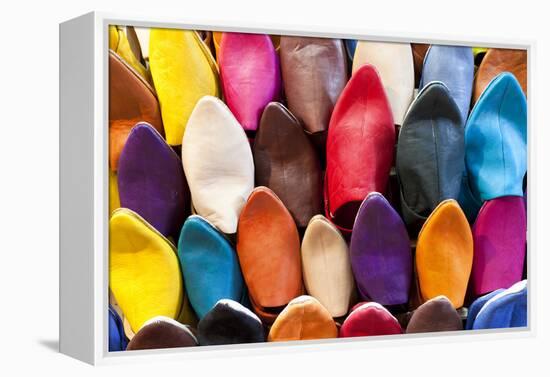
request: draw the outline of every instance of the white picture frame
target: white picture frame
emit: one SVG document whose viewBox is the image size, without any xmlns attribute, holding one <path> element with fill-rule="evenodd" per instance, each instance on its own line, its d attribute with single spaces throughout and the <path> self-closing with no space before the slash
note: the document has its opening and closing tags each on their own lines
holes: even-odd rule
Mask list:
<svg viewBox="0 0 550 377">
<path fill-rule="evenodd" d="M 257 24 L 253 22 L 242 24 L 220 21 L 214 22 L 181 18 L 142 17 L 119 14 L 92 12 L 60 24 L 60 299 L 60 352 L 91 364 L 108 364 L 134 362 L 138 360 L 160 360 L 266 354 L 274 352 L 289 353 L 331 349 L 363 348 L 392 346 L 396 344 L 474 341 L 478 339 L 503 339 L 534 336 L 536 332 L 535 303 L 532 299 L 536 288 L 532 283 L 536 278 L 535 262 L 536 256 L 532 234 L 528 231 L 527 267 L 529 276 L 528 327 L 516 329 L 480 330 L 425 334 L 409 334 L 373 337 L 273 343 L 265 343 L 109 353 L 108 346 L 108 156 L 108 25 L 118 25 L 223 31 L 233 31 L 387 41 L 526 49 L 528 57 L 528 99 L 532 94 L 534 41 L 507 39 L 498 40 L 465 36 L 443 38 L 437 34 L 385 32 L 362 29 L 351 29 L 343 25 L 337 29 L 320 28 L 309 25 Z M 535 147 L 532 123 L 532 101 L 528 103 L 528 165 L 530 170 Z M 537 188 L 529 182 L 528 217 L 529 230 L 535 217 Z"/>
</svg>

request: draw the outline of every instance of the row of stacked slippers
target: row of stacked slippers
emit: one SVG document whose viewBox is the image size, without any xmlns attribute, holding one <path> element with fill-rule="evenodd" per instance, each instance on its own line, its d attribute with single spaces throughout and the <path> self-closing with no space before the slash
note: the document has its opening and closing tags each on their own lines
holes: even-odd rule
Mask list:
<svg viewBox="0 0 550 377">
<path fill-rule="evenodd" d="M 368 336 L 527 326 L 526 213 L 527 131 L 526 52 L 521 50 L 344 40 L 338 39 L 109 26 L 109 90 L 110 241 L 109 254 L 109 351 Z"/>
</svg>

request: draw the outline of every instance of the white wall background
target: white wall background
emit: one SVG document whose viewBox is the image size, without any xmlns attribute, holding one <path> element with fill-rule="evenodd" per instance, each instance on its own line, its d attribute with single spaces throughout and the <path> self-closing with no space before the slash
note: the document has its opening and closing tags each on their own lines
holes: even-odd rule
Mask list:
<svg viewBox="0 0 550 377">
<path fill-rule="evenodd" d="M 490 4 L 478 0 L 442 1 L 318 1 L 279 0 L 246 2 L 234 0 L 208 1 L 125 0 L 121 1 L 87 0 L 65 2 L 20 0 L 3 3 L 1 12 L 0 57 L 0 161 L 1 165 L 0 200 L 0 374 L 6 376 L 27 372 L 68 375 L 196 376 L 229 374 L 273 376 L 292 375 L 369 375 L 505 376 L 542 375 L 550 370 L 549 258 L 548 181 L 548 138 L 550 99 L 549 86 L 550 54 L 548 9 L 542 1 L 500 1 Z M 56 353 L 58 335 L 58 23 L 92 10 L 100 10 L 147 15 L 202 18 L 207 21 L 219 20 L 264 22 L 297 25 L 303 24 L 335 27 L 339 25 L 388 32 L 406 32 L 437 33 L 449 37 L 519 38 L 536 40 L 531 98 L 529 102 L 536 136 L 537 155 L 532 155 L 539 168 L 529 171 L 533 181 L 529 193 L 536 209 L 536 224 L 530 224 L 536 246 L 536 295 L 537 334 L 534 338 L 442 344 L 435 342 L 414 346 L 402 345 L 353 351 L 316 352 L 246 358 L 235 358 L 93 368 Z"/>
</svg>

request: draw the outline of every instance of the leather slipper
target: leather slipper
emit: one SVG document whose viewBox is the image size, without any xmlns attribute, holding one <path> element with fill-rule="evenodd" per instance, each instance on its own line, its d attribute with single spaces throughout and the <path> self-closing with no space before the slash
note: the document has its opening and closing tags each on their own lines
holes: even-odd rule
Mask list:
<svg viewBox="0 0 550 377">
<path fill-rule="evenodd" d="M 110 219 L 109 226 L 110 243 L 109 248 L 109 285 L 118 304 L 129 323 L 133 332 L 137 332 L 147 320 L 158 315 L 174 318 L 178 316 L 182 303 L 184 292 L 182 279 L 176 250 L 172 244 L 161 234 L 136 213 L 128 209 L 120 208 L 113 213 Z"/>
<path fill-rule="evenodd" d="M 252 153 L 245 133 L 231 112 L 223 102 L 217 98 L 210 96 L 205 96 L 198 101 L 189 119 L 182 147 L 182 161 L 185 174 L 191 193 L 193 209 L 223 232 L 229 234 L 235 233 L 239 214 L 243 206 L 254 186 L 254 166 Z"/>
<path fill-rule="evenodd" d="M 314 148 L 304 132 L 298 120 L 281 103 L 273 102 L 268 104 L 263 113 L 258 131 L 254 142 L 253 151 L 255 170 L 255 185 L 269 187 L 285 204 L 299 227 L 305 228 L 312 217 L 322 212 L 322 183 L 320 163 Z"/>
<path fill-rule="evenodd" d="M 130 27 L 133 28 L 135 33 L 135 37 L 139 45 L 141 54 L 143 60 L 147 62 L 149 61 L 150 32 L 153 28 L 145 27 Z M 197 31 L 200 37 L 213 55 L 211 44 L 212 46 L 212 32 L 208 31 Z M 128 37 L 132 46 L 130 34 L 132 33 L 128 33 Z M 127 32 L 129 27 L 127 25 Z"/>
<path fill-rule="evenodd" d="M 270 37 L 264 34 L 222 33 L 219 50 L 218 61 L 220 65 L 220 76 L 225 102 L 245 131 L 253 131 L 257 129 L 262 112 L 268 103 L 279 99 L 281 88 L 281 82 L 279 60 Z"/>
<path fill-rule="evenodd" d="M 205 219 L 197 215 L 191 215 L 184 223 L 178 243 L 178 255 L 189 299 L 194 310 L 200 320 L 221 298 L 240 300 L 245 289 L 243 280 L 236 253 L 228 239 L 217 229 Z"/>
<path fill-rule="evenodd" d="M 469 306 L 467 319 L 465 327 L 466 330 L 471 330 L 476 317 L 479 312 L 484 305 L 492 298 L 500 293 L 505 291 L 505 289 L 501 288 L 487 294 L 478 298 Z"/>
<path fill-rule="evenodd" d="M 473 99 L 471 100 L 475 103 L 481 95 L 487 86 L 495 77 L 504 72 L 510 72 L 516 77 L 525 95 L 527 95 L 527 50 L 512 49 L 490 48 L 486 53 L 477 71 L 474 83 Z"/>
<path fill-rule="evenodd" d="M 304 284 L 308 294 L 316 298 L 329 312 L 334 318 L 346 315 L 355 289 L 353 273 L 351 268 L 348 247 L 345 240 L 337 228 L 322 215 L 316 215 L 310 221 L 305 231 L 301 247 L 301 252 Z"/>
<path fill-rule="evenodd" d="M 418 333 L 463 330 L 463 327 L 461 318 L 447 297 L 443 296 L 438 296 L 427 301 L 415 310 L 412 315 L 406 329 L 406 333 Z"/>
<path fill-rule="evenodd" d="M 172 29 L 160 29 L 152 28 L 150 32 L 149 60 L 152 77 L 159 99 L 167 144 L 175 146 L 181 145 L 185 129 L 190 115 L 199 99 L 206 95 L 219 96 L 220 92 L 218 80 L 218 71 L 217 66 L 209 50 L 195 31 Z"/>
<path fill-rule="evenodd" d="M 348 80 L 347 65 L 343 40 L 337 39 L 304 37 L 282 36 L 280 55 L 282 76 L 285 94 L 289 109 L 302 123 L 305 130 L 310 134 L 320 147 L 322 152 L 325 148 L 326 135 L 331 115 L 336 102 Z"/>
<path fill-rule="evenodd" d="M 237 251 L 242 272 L 249 291 L 250 299 L 254 309 L 264 323 L 270 323 L 290 300 L 302 294 L 302 271 L 300 253 L 300 242 L 298 232 L 292 217 L 282 202 L 270 189 L 261 186 L 254 189 L 250 195 L 240 215 L 237 236 Z"/>
<path fill-rule="evenodd" d="M 508 288 L 515 283 L 522 280 L 523 266 L 526 250 L 526 240 L 527 226 L 526 212 L 523 197 L 508 196 L 493 199 L 485 202 L 481 209 L 473 227 L 474 253 L 471 284 L 473 295 L 479 296 L 500 288 Z"/>
<path fill-rule="evenodd" d="M 212 40 L 216 57 L 218 59 L 219 55 L 219 51 L 222 37 L 222 35 L 228 32 L 219 32 L 215 31 L 213 32 L 212 33 Z M 276 52 L 279 52 L 280 48 L 280 44 L 281 36 L 277 35 L 270 35 L 270 37 Z"/>
<path fill-rule="evenodd" d="M 516 78 L 510 73 L 505 72 L 499 75 L 491 81 L 473 108 L 465 128 L 465 142 L 466 164 L 470 186 L 475 197 L 482 201 L 504 196 L 523 196 L 523 181 L 527 167 L 527 105 L 525 96 Z"/>
<path fill-rule="evenodd" d="M 465 169 L 464 158 L 464 130 L 459 109 L 452 98 L 450 92 L 442 82 L 431 82 L 422 89 L 410 107 L 399 133 L 396 157 L 396 169 L 401 192 L 401 208 L 403 216 L 412 237 L 416 236 L 428 216 L 443 199 L 458 199 Z"/>
<path fill-rule="evenodd" d="M 414 92 L 414 69 L 413 56 L 411 44 L 407 43 L 393 43 L 366 41 L 358 41 L 354 56 L 352 72 L 354 73 L 362 66 L 368 63 L 376 68 L 379 74 L 389 101 L 393 116 L 394 123 L 398 126 L 402 124 L 406 112 L 413 98 Z"/>
<path fill-rule="evenodd" d="M 338 329 L 332 317 L 326 308 L 321 305 L 318 300 L 310 296 L 305 295 L 296 298 L 289 302 L 285 308 L 276 319 L 270 329 L 268 337 L 268 342 L 335 338 L 338 338 Z"/>
<path fill-rule="evenodd" d="M 155 91 L 151 85 L 136 71 L 119 56 L 110 49 L 109 54 L 109 163 L 110 169 L 116 171 L 118 167 L 118 160 L 131 129 L 139 122 L 145 122 L 151 125 L 162 135 L 164 132 L 159 105 Z"/>
<path fill-rule="evenodd" d="M 147 321 L 131 340 L 128 345 L 127 350 L 137 350 L 158 349 L 199 346 L 195 333 L 189 326 L 181 324 L 173 319 L 167 317 L 157 316 Z"/>
<path fill-rule="evenodd" d="M 473 258 L 473 241 L 470 226 L 464 214 L 455 200 L 450 199 L 441 202 L 427 219 L 419 234 L 416 249 L 416 264 L 420 291 L 423 299 L 428 300 L 444 294 L 449 299 L 455 308 L 459 308 L 463 306 L 465 296 L 471 271 Z"/>
<path fill-rule="evenodd" d="M 461 115 L 462 123 L 464 125 L 469 114 L 474 76 L 474 61 L 472 47 L 437 45 L 431 45 L 426 53 L 423 65 L 423 69 L 419 89 L 421 89 L 433 81 L 438 81 L 444 83 L 458 107 Z"/>
<path fill-rule="evenodd" d="M 403 331 L 397 319 L 385 308 L 381 305 L 375 302 L 369 302 L 356 305 L 350 314 L 343 323 L 340 329 L 339 337 L 353 337 L 372 336 L 385 335 L 402 334 Z"/>
<path fill-rule="evenodd" d="M 109 25 L 109 49 L 115 52 L 119 56 L 149 83 L 151 83 L 150 73 L 142 61 L 141 51 L 138 44 L 137 46 L 132 38 L 133 29 L 130 25 L 125 27 L 121 26 Z"/>
<path fill-rule="evenodd" d="M 347 84 L 337 102 L 331 117 L 327 140 L 327 166 L 325 180 L 325 214 L 346 236 L 351 233 L 356 214 L 363 199 L 371 192 L 385 192 L 391 167 L 394 159 L 395 128 L 390 105 L 380 78 L 375 68 L 368 64 L 358 69 Z"/>
<path fill-rule="evenodd" d="M 528 325 L 527 318 L 527 279 L 515 284 L 511 287 L 489 299 L 477 314 L 473 324 L 472 329 L 489 329 L 502 328 L 525 327 Z"/>
<path fill-rule="evenodd" d="M 122 351 L 126 349 L 127 345 L 127 341 L 124 333 L 123 324 L 121 319 L 117 312 L 109 304 L 109 312 L 108 310 L 109 321 L 108 346 L 109 352 Z"/>
<path fill-rule="evenodd" d="M 368 195 L 361 205 L 355 221 L 351 238 L 350 249 L 351 264 L 361 299 L 365 300 L 374 301 L 386 306 L 404 304 L 408 303 L 412 274 L 412 256 L 409 237 L 402 220 L 386 199 L 381 194 L 374 192 Z"/>
<path fill-rule="evenodd" d="M 263 325 L 260 319 L 251 311 L 239 303 L 229 299 L 222 299 L 217 302 L 203 317 L 200 321 L 198 327 L 198 338 L 200 346 L 211 345 L 237 344 L 265 342 L 265 333 Z"/>
<path fill-rule="evenodd" d="M 189 192 L 180 159 L 158 132 L 147 123 L 138 123 L 131 131 L 119 159 L 118 180 L 118 188 L 121 206 L 132 210 L 137 213 L 166 237 L 177 237 L 189 208 Z"/>
</svg>

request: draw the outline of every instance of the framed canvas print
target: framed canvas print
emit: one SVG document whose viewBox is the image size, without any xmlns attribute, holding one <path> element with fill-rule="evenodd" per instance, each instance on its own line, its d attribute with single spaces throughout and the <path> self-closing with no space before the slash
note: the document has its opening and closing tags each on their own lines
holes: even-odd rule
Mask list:
<svg viewBox="0 0 550 377">
<path fill-rule="evenodd" d="M 528 171 L 531 130 L 528 124 L 529 43 L 474 40 L 440 40 L 433 37 L 373 34 L 347 30 L 249 28 L 244 25 L 209 25 L 178 20 L 151 20 L 93 13 L 60 24 L 60 168 L 61 174 L 60 351 L 90 363 L 130 361 L 138 358 L 191 357 L 329 347 L 340 348 L 417 341 L 452 341 L 465 337 L 516 336 L 532 332 L 529 291 L 528 210 Z"/>
</svg>

